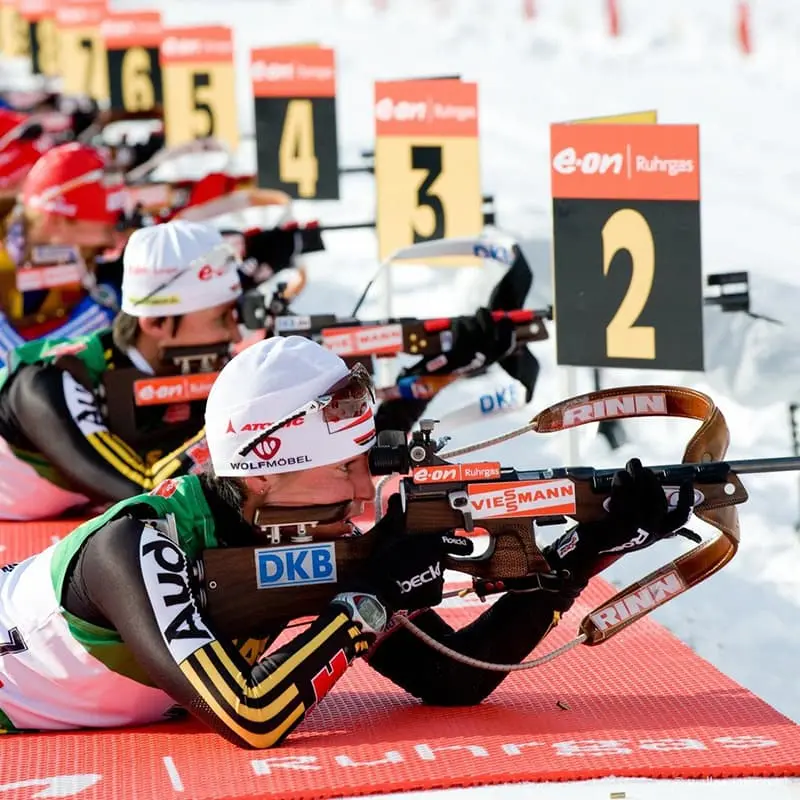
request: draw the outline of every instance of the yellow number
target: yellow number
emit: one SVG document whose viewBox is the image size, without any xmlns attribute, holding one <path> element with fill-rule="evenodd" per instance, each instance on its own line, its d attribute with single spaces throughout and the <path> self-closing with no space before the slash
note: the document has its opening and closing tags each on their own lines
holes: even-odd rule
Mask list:
<svg viewBox="0 0 800 800">
<path fill-rule="evenodd" d="M 52 18 L 43 18 L 38 21 L 36 29 L 36 33 L 38 45 L 38 51 L 39 67 L 42 73 L 47 76 L 54 76 L 58 74 L 59 57 L 58 48 L 58 37 L 55 22 Z"/>
<path fill-rule="evenodd" d="M 86 62 L 84 74 L 83 89 L 83 93 L 88 96 L 92 96 L 92 92 L 94 73 L 94 62 L 95 44 L 93 38 L 86 36 L 79 39 L 79 45 L 80 51 L 86 54 Z"/>
<path fill-rule="evenodd" d="M 312 101 L 306 99 L 292 99 L 288 104 L 279 147 L 279 180 L 284 183 L 297 183 L 299 196 L 308 198 L 316 196 L 316 190 L 318 179 L 318 161 L 315 155 Z"/>
<path fill-rule="evenodd" d="M 652 289 L 655 270 L 655 247 L 652 232 L 644 216 L 634 209 L 621 209 L 611 216 L 602 228 L 603 267 L 604 275 L 608 274 L 613 257 L 621 250 L 627 250 L 631 257 L 632 269 L 631 281 L 621 304 L 606 329 L 606 341 L 607 357 L 614 358 L 656 359 L 655 330 L 652 326 L 639 326 L 635 325 L 646 304 Z"/>
<path fill-rule="evenodd" d="M 19 56 L 30 56 L 30 30 L 28 21 L 17 12 L 14 18 L 14 34 L 16 41 L 15 55 Z"/>
<path fill-rule="evenodd" d="M 203 138 L 215 136 L 215 117 L 213 109 L 214 103 L 214 93 L 209 72 L 196 72 L 191 75 L 192 81 L 193 115 L 197 121 L 199 117 L 199 124 L 194 127 L 194 138 Z"/>
<path fill-rule="evenodd" d="M 121 66 L 121 82 L 123 106 L 128 111 L 150 110 L 155 104 L 155 92 L 152 80 L 152 61 L 149 52 L 141 47 L 131 47 L 124 54 Z"/>
</svg>

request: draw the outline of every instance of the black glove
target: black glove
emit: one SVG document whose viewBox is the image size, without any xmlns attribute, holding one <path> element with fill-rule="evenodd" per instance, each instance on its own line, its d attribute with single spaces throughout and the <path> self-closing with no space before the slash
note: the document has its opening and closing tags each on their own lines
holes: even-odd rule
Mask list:
<svg viewBox="0 0 800 800">
<path fill-rule="evenodd" d="M 495 321 L 487 308 L 481 308 L 472 317 L 459 317 L 455 319 L 452 328 L 452 347 L 447 353 L 426 357 L 406 371 L 404 375 L 435 374 L 449 374 L 457 370 L 469 367 L 474 363 L 478 366 L 488 366 L 496 362 L 512 351 L 516 344 L 515 325 L 510 319 L 505 318 Z"/>
<path fill-rule="evenodd" d="M 614 476 L 608 506 L 608 514 L 603 520 L 581 525 L 565 534 L 543 551 L 548 562 L 556 570 L 567 570 L 576 577 L 587 578 L 596 573 L 596 566 L 604 561 L 604 556 L 612 556 L 647 548 L 658 541 L 678 535 L 699 543 L 702 539 L 693 532 L 682 527 L 688 520 L 693 506 L 694 492 L 690 481 L 680 486 L 676 507 L 670 510 L 665 492 L 654 473 L 643 467 L 639 459 L 628 460 L 625 470 L 618 471 Z"/>
<path fill-rule="evenodd" d="M 269 266 L 274 274 L 293 265 L 295 256 L 305 253 L 318 252 L 325 249 L 320 230 L 315 227 L 292 227 L 272 228 L 246 234 L 246 243 L 245 258 L 254 260 L 257 264 Z"/>
<path fill-rule="evenodd" d="M 376 537 L 374 549 L 364 571 L 346 590 L 375 595 L 390 613 L 400 610 L 415 610 L 435 606 L 441 602 L 444 583 L 442 560 L 445 554 L 470 555 L 473 549 L 473 542 L 465 537 L 448 534 L 415 534 L 406 532 L 405 515 L 399 493 L 390 497 L 386 514 L 367 535 Z"/>
</svg>

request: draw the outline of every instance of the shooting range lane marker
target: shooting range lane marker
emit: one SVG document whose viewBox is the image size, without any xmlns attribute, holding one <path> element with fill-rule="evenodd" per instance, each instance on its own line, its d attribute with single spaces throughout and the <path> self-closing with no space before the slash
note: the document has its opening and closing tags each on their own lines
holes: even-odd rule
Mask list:
<svg viewBox="0 0 800 800">
<path fill-rule="evenodd" d="M 172 787 L 178 792 L 183 792 L 185 791 L 183 783 L 180 775 L 172 757 L 173 756 L 164 756 L 162 760 L 170 780 Z"/>
</svg>

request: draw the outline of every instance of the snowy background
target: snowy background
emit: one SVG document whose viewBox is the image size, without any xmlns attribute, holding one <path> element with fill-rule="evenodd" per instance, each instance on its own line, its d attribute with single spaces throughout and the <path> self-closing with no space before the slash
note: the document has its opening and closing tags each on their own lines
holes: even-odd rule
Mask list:
<svg viewBox="0 0 800 800">
<path fill-rule="evenodd" d="M 783 320 L 783 326 L 706 310 L 706 375 L 620 370 L 603 372 L 603 386 L 664 382 L 686 385 L 711 393 L 728 420 L 732 436 L 729 458 L 791 455 L 788 403 L 800 397 L 800 317 L 797 313 L 800 204 L 794 191 L 800 176 L 797 124 L 800 120 L 800 3 L 795 0 L 754 0 L 750 4 L 754 53 L 744 56 L 736 39 L 736 0 L 619 0 L 621 37 L 609 38 L 605 0 L 534 0 L 535 19 L 525 19 L 521 0 L 229 0 L 224 3 L 201 0 L 114 0 L 114 8 L 161 7 L 166 24 L 226 23 L 234 26 L 237 46 L 239 119 L 243 134 L 253 134 L 253 112 L 248 67 L 250 47 L 315 40 L 337 50 L 337 105 L 341 166 L 358 164 L 360 151 L 373 147 L 373 80 L 456 73 L 479 83 L 482 190 L 494 195 L 501 228 L 519 237 L 536 276 L 530 306 L 550 302 L 550 235 L 549 122 L 655 108 L 662 122 L 700 124 L 703 273 L 749 270 L 754 311 Z M 743 537 L 739 555 L 722 572 L 653 615 L 707 660 L 799 723 L 800 537 L 793 528 L 800 515 L 800 472 L 745 478 L 752 499 L 740 509 Z M 295 310 L 349 312 L 377 262 L 374 232 L 327 234 L 327 253 L 307 259 L 311 280 Z M 454 272 L 415 267 L 395 270 L 393 311 L 424 316 L 471 310 L 492 282 L 486 273 L 463 273 L 453 287 Z M 652 464 L 678 461 L 695 423 L 638 419 L 624 424 L 629 443 L 613 454 L 591 425 L 580 431 L 580 463 L 601 466 L 620 465 L 633 454 Z M 449 432 L 458 446 L 523 423 L 536 411 L 564 397 L 565 383 L 552 340 L 534 347 L 543 369 L 530 409 Z M 374 185 L 370 175 L 342 176 L 340 203 L 297 203 L 297 216 L 339 223 L 374 218 Z M 527 435 L 493 450 L 505 464 L 522 468 L 565 464 L 567 435 Z M 605 575 L 622 586 L 683 549 L 670 543 L 624 559 Z M 438 415 L 476 398 L 476 384 L 464 382 L 441 393 L 429 410 Z M 377 292 L 361 311 L 364 318 L 380 316 L 383 305 Z M 253 142 L 245 142 L 238 160 L 243 169 L 254 167 Z M 578 391 L 592 389 L 590 370 L 578 370 Z"/>
</svg>

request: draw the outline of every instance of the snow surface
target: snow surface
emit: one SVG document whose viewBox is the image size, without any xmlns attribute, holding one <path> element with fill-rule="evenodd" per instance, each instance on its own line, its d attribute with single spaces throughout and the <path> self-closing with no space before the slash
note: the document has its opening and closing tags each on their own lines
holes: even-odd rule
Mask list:
<svg viewBox="0 0 800 800">
<path fill-rule="evenodd" d="M 700 124 L 703 272 L 750 271 L 754 310 L 784 320 L 785 326 L 706 310 L 707 374 L 615 370 L 602 373 L 604 386 L 646 383 L 681 383 L 711 393 L 728 419 L 732 435 L 729 458 L 791 455 L 787 403 L 800 398 L 800 314 L 796 314 L 800 204 L 792 194 L 800 177 L 796 130 L 800 97 L 796 42 L 800 39 L 800 4 L 795 0 L 751 1 L 755 53 L 747 59 L 737 50 L 734 32 L 736 0 L 620 0 L 624 35 L 615 41 L 606 36 L 603 0 L 536 0 L 537 20 L 522 19 L 522 0 L 389 0 L 381 12 L 368 0 L 161 0 L 115 0 L 114 7 L 161 6 L 167 24 L 227 23 L 235 26 L 238 64 L 237 86 L 241 131 L 252 134 L 253 114 L 247 65 L 250 47 L 314 40 L 336 48 L 338 69 L 338 123 L 342 165 L 358 164 L 360 151 L 373 147 L 372 88 L 373 80 L 456 73 L 479 83 L 483 191 L 494 194 L 502 228 L 520 237 L 536 278 L 529 305 L 547 303 L 550 299 L 550 243 L 549 122 L 656 107 L 663 122 Z M 784 473 L 745 478 L 752 499 L 740 509 L 743 537 L 739 554 L 723 571 L 653 615 L 710 662 L 794 720 L 800 721 L 798 614 L 800 610 L 800 539 L 793 526 L 800 516 L 800 474 Z M 307 258 L 311 280 L 296 310 L 349 312 L 376 264 L 375 234 L 367 231 L 326 235 L 327 254 Z M 489 281 L 485 273 L 464 271 L 454 288 L 452 272 L 412 266 L 393 271 L 393 311 L 424 316 L 464 310 L 480 301 Z M 646 464 L 677 461 L 695 424 L 683 421 L 638 420 L 625 423 L 628 444 L 612 453 L 591 425 L 579 431 L 580 461 L 586 465 L 614 466 L 637 454 Z M 460 446 L 524 422 L 536 411 L 564 397 L 564 369 L 556 366 L 553 340 L 534 346 L 543 370 L 531 408 L 449 432 Z M 296 203 L 298 216 L 332 222 L 372 219 L 375 190 L 371 176 L 343 176 L 341 202 Z M 565 464 L 567 435 L 528 435 L 492 449 L 505 464 L 522 468 Z M 620 561 L 605 575 L 620 587 L 684 548 L 670 543 Z M 476 398 L 476 384 L 465 381 L 444 391 L 430 407 L 431 415 L 442 414 Z M 364 318 L 379 317 L 384 307 L 377 291 L 361 311 Z M 577 370 L 577 391 L 592 389 L 590 370 Z M 627 797 L 664 797 L 641 782 Z M 243 168 L 254 164 L 252 141 L 243 144 L 240 162 Z M 572 797 L 567 786 L 547 787 L 547 797 Z M 609 788 L 600 791 L 582 796 L 608 797 Z"/>
</svg>

